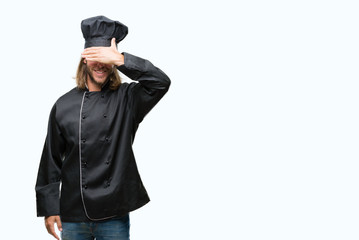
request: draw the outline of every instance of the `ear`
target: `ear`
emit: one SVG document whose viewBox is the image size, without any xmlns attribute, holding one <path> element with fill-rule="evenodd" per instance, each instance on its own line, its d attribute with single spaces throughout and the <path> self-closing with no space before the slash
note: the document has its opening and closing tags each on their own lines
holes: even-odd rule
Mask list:
<svg viewBox="0 0 359 240">
<path fill-rule="evenodd" d="M 84 57 L 83 63 L 85 63 L 86 65 L 87 62 L 85 58 Z"/>
</svg>

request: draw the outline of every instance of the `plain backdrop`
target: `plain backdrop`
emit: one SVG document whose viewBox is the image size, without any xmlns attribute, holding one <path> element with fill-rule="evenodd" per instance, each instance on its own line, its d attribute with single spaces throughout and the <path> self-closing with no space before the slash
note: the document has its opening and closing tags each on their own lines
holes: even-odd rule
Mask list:
<svg viewBox="0 0 359 240">
<path fill-rule="evenodd" d="M 74 75 L 84 44 L 80 27 L 81 20 L 98 15 L 121 21 L 129 27 L 129 34 L 119 45 L 119 49 L 147 59 L 167 73 L 173 81 L 169 92 L 146 117 L 139 129 L 133 146 L 141 176 L 151 199 L 149 204 L 131 214 L 131 239 L 138 240 L 228 239 L 233 240 L 278 240 L 359 239 L 358 147 L 359 141 L 358 113 L 359 67 L 358 1 L 340 0 L 277 0 L 167 1 L 163 0 L 103 1 L 65 1 L 2 1 L 0 8 L 1 107 L 0 230 L 2 239 L 53 239 L 46 231 L 43 218 L 37 218 L 34 186 L 45 136 L 50 109 L 57 99 L 75 86 Z"/>
</svg>

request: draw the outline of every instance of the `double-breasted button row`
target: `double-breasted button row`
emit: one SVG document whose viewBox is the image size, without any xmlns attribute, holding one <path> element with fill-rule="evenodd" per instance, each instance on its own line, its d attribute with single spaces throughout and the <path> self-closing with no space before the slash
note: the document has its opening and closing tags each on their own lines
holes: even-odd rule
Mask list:
<svg viewBox="0 0 359 240">
<path fill-rule="evenodd" d="M 109 137 L 105 137 L 105 141 L 108 142 L 110 141 L 110 138 Z M 86 143 L 86 139 L 84 138 L 80 141 L 82 141 L 82 143 Z"/>
<path fill-rule="evenodd" d="M 107 113 L 103 114 L 103 118 L 107 118 L 107 114 L 105 114 Z M 86 115 L 82 115 L 82 119 L 86 119 Z"/>
<path fill-rule="evenodd" d="M 89 98 L 89 94 L 91 93 L 87 92 L 85 94 L 86 99 L 87 98 Z M 103 92 L 101 95 L 101 98 L 104 98 L 105 96 L 105 95 Z"/>
<path fill-rule="evenodd" d="M 91 113 L 92 112 L 82 113 L 81 118 L 82 120 L 87 121 L 84 119 L 87 119 L 90 115 L 91 117 Z M 107 179 L 104 183 L 104 188 L 110 187 L 111 183 L 111 179 Z M 88 167 L 89 166 L 87 161 L 82 161 L 82 165 L 81 165 L 83 169 Z M 106 143 L 108 143 L 110 142 L 110 136 L 107 136 L 103 138 Z M 108 118 L 108 114 L 103 112 L 102 117 L 104 120 Z M 85 144 L 87 140 L 86 138 L 82 138 L 81 141 L 82 144 Z M 83 184 L 82 187 L 83 189 L 87 189 L 89 187 L 85 184 Z M 89 98 L 90 93 L 86 91 L 85 96 L 87 98 Z M 104 164 L 108 165 L 110 164 L 110 160 L 106 160 Z M 105 98 L 105 94 L 103 93 L 101 93 L 101 98 Z"/>
<path fill-rule="evenodd" d="M 87 116 L 83 114 L 81 117 L 82 119 L 86 119 Z M 103 118 L 107 118 L 108 116 L 105 112 L 103 115 Z"/>
<path fill-rule="evenodd" d="M 110 180 L 107 180 L 105 183 L 104 188 L 106 188 L 110 186 Z"/>
<path fill-rule="evenodd" d="M 85 95 L 86 98 L 90 98 L 89 97 L 90 92 L 86 92 Z M 101 93 L 101 98 L 104 98 L 105 96 L 105 94 L 103 93 Z"/>
<path fill-rule="evenodd" d="M 82 166 L 84 168 L 86 168 L 88 163 L 86 162 L 88 161 L 83 161 Z"/>
</svg>

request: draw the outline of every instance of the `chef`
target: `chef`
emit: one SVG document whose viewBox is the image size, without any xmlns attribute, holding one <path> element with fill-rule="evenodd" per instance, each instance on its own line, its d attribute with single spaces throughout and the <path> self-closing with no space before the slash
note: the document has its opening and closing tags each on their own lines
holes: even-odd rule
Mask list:
<svg viewBox="0 0 359 240">
<path fill-rule="evenodd" d="M 63 239 L 115 239 L 129 239 L 129 212 L 139 208 L 149 202 L 149 198 L 141 179 L 136 164 L 132 147 L 137 129 L 147 113 L 155 106 L 168 90 L 170 85 L 170 80 L 167 75 L 149 61 L 126 52 L 120 53 L 117 49 L 117 44 L 127 36 L 128 28 L 123 24 L 103 16 L 97 16 L 81 21 L 81 28 L 85 41 L 85 48 L 78 66 L 76 77 L 77 86 L 59 98 L 52 107 L 49 118 L 47 134 L 42 154 L 36 183 L 37 215 L 45 217 L 45 225 L 50 234 L 59 239 L 54 227 L 55 223 L 60 231 Z M 130 83 L 122 83 L 118 70 L 134 81 Z"/>
</svg>

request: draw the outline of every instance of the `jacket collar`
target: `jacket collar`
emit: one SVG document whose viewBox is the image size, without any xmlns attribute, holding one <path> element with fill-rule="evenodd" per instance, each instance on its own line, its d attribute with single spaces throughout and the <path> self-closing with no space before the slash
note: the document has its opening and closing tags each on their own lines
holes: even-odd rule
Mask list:
<svg viewBox="0 0 359 240">
<path fill-rule="evenodd" d="M 110 80 L 109 77 L 103 85 L 102 84 L 101 91 L 104 91 L 108 89 L 110 84 Z M 86 91 L 89 91 L 88 86 L 86 81 L 85 80 L 85 85 Z"/>
</svg>

